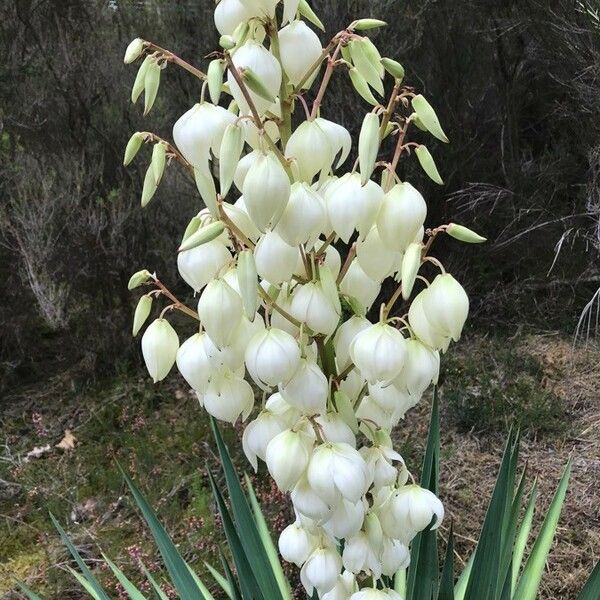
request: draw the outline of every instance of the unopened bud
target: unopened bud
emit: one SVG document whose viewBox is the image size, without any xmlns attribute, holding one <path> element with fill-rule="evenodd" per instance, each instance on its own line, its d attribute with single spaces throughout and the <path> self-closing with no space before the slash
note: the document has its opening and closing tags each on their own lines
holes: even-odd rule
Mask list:
<svg viewBox="0 0 600 600">
<path fill-rule="evenodd" d="M 365 117 L 363 121 L 359 137 L 359 162 L 361 177 L 361 182 L 363 185 L 369 180 L 374 168 L 379 149 L 379 129 L 380 125 L 378 116 L 374 113 L 368 113 Z"/>
<path fill-rule="evenodd" d="M 325 32 L 325 28 L 322 22 L 319 18 L 314 12 L 306 0 L 300 0 L 298 5 L 298 9 L 299 13 L 318 28 Z"/>
<path fill-rule="evenodd" d="M 433 108 L 423 96 L 419 94 L 413 97 L 411 102 L 412 106 L 420 120 L 427 130 L 435 137 L 445 143 L 448 143 L 449 141 L 441 126 L 438 118 Z"/>
<path fill-rule="evenodd" d="M 143 91 L 144 87 L 145 77 L 149 67 L 153 60 L 150 56 L 146 56 L 144 60 L 140 66 L 132 87 L 131 98 L 132 102 L 135 103 Z"/>
<path fill-rule="evenodd" d="M 475 232 L 468 228 L 454 223 L 450 223 L 446 229 L 446 232 L 452 237 L 461 241 L 468 243 L 482 243 L 488 240 L 486 238 L 481 236 Z"/>
<path fill-rule="evenodd" d="M 415 148 L 415 153 L 421 166 L 430 179 L 439 185 L 443 185 L 443 181 L 438 171 L 437 167 L 433 158 L 427 147 L 423 145 L 421 145 Z"/>
<path fill-rule="evenodd" d="M 366 38 L 354 40 L 348 44 L 353 64 L 362 76 L 368 83 L 375 90 L 381 95 L 384 93 L 383 84 L 377 69 L 372 62 L 369 53 L 371 49 L 367 47 Z"/>
<path fill-rule="evenodd" d="M 148 270 L 144 269 L 133 274 L 130 279 L 128 283 L 128 290 L 132 290 L 147 282 L 152 278 L 152 274 Z"/>
<path fill-rule="evenodd" d="M 422 243 L 411 243 L 406 250 L 402 261 L 401 274 L 401 280 L 402 296 L 405 300 L 408 299 L 412 291 L 421 262 L 422 247 Z"/>
<path fill-rule="evenodd" d="M 147 170 L 145 175 L 143 187 L 142 191 L 141 202 L 142 207 L 145 207 L 150 201 L 153 197 L 157 190 L 157 184 L 154 175 L 154 171 L 151 164 Z"/>
<path fill-rule="evenodd" d="M 366 18 L 357 20 L 353 23 L 352 28 L 358 31 L 367 30 L 382 27 L 387 25 L 386 22 L 378 19 L 370 18 Z"/>
<path fill-rule="evenodd" d="M 232 36 L 228 35 L 222 35 L 219 39 L 219 44 L 223 49 L 228 50 L 233 49 L 236 45 L 235 41 Z"/>
<path fill-rule="evenodd" d="M 159 89 L 161 72 L 161 68 L 156 60 L 152 60 L 148 66 L 144 79 L 144 116 L 148 114 L 154 103 Z"/>
<path fill-rule="evenodd" d="M 221 221 L 217 221 L 199 229 L 184 240 L 178 250 L 180 252 L 188 250 L 209 242 L 213 240 L 223 233 L 224 229 L 224 225 Z"/>
<path fill-rule="evenodd" d="M 223 60 L 219 59 L 215 59 L 209 63 L 207 71 L 207 81 L 209 93 L 211 100 L 215 105 L 218 104 L 223 85 L 223 77 L 225 69 L 225 64 Z"/>
<path fill-rule="evenodd" d="M 125 52 L 124 59 L 124 64 L 129 64 L 133 62 L 142 55 L 144 48 L 144 40 L 140 38 L 136 38 L 129 44 Z"/>
<path fill-rule="evenodd" d="M 265 86 L 260 79 L 252 69 L 245 67 L 242 72 L 242 79 L 250 90 L 267 101 L 274 102 L 275 98 Z"/>
<path fill-rule="evenodd" d="M 139 332 L 146 321 L 151 311 L 153 301 L 151 296 L 147 295 L 143 295 L 139 300 L 134 313 L 132 332 L 134 338 Z"/>
<path fill-rule="evenodd" d="M 385 57 L 381 59 L 381 63 L 387 72 L 391 75 L 396 79 L 400 81 L 404 80 L 405 72 L 404 67 L 398 62 L 390 58 Z"/>
<path fill-rule="evenodd" d="M 350 80 L 354 88 L 363 99 L 369 103 L 377 106 L 378 102 L 372 93 L 370 89 L 366 80 L 354 66 L 349 71 Z"/>
<path fill-rule="evenodd" d="M 125 151 L 123 163 L 125 167 L 126 166 L 131 163 L 131 162 L 137 154 L 139 150 L 144 142 L 144 135 L 139 132 L 135 132 L 131 137 L 128 142 Z"/>
<path fill-rule="evenodd" d="M 233 182 L 235 172 L 244 144 L 241 127 L 235 123 L 231 123 L 225 129 L 221 145 L 219 167 L 220 192 L 222 197 L 226 196 Z"/>
<path fill-rule="evenodd" d="M 214 218 L 218 218 L 219 214 L 217 202 L 217 195 L 214 180 L 210 173 L 199 168 L 194 168 L 195 183 L 202 199 Z"/>
<path fill-rule="evenodd" d="M 258 278 L 254 256 L 251 250 L 245 250 L 239 253 L 238 259 L 237 276 L 245 314 L 248 319 L 254 321 L 258 304 Z"/>
<path fill-rule="evenodd" d="M 154 145 L 152 155 L 151 164 L 155 181 L 158 186 L 163 176 L 166 164 L 166 156 L 167 146 L 164 142 L 160 142 Z"/>
</svg>

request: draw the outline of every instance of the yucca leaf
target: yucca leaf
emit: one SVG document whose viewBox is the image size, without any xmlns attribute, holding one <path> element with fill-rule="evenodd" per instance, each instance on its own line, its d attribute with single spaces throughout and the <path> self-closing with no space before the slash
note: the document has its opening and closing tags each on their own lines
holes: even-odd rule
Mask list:
<svg viewBox="0 0 600 600">
<path fill-rule="evenodd" d="M 163 591 L 158 583 L 144 565 L 142 565 L 142 569 L 147 579 L 151 585 L 157 596 L 161 600 L 169 600 L 167 596 Z"/>
<path fill-rule="evenodd" d="M 523 570 L 513 597 L 516 600 L 535 600 L 544 570 L 545 564 L 554 536 L 566 494 L 571 470 L 571 462 L 566 466 L 563 474 L 543 523 L 542 527 Z"/>
<path fill-rule="evenodd" d="M 214 418 L 210 418 L 226 480 L 232 511 L 240 541 L 246 556 L 264 597 L 273 600 L 282 599 L 281 593 L 264 545 L 247 499 L 240 484 L 237 474 Z"/>
<path fill-rule="evenodd" d="M 100 600 L 110 600 L 110 599 L 83 560 L 78 551 L 62 527 L 52 513 L 49 513 L 51 521 L 57 530 L 63 542 L 75 560 L 80 570 L 82 575 Z"/>
<path fill-rule="evenodd" d="M 247 486 L 249 499 L 260 536 L 268 556 L 270 564 L 282 595 L 285 600 L 291 600 L 291 588 L 289 582 L 284 573 L 279 557 L 277 549 L 270 534 L 268 526 L 249 477 L 245 473 L 245 479 Z"/>
<path fill-rule="evenodd" d="M 478 543 L 474 555 L 472 568 L 465 591 L 464 597 L 468 599 L 473 598 L 492 599 L 496 597 L 501 554 L 501 538 L 512 502 L 516 464 L 516 455 L 515 435 L 511 430 L 509 434 L 494 490 L 486 515 Z"/>
<path fill-rule="evenodd" d="M 472 569 L 475 556 L 475 552 L 473 552 L 470 557 L 460 575 L 456 584 L 454 588 L 454 594 L 455 600 L 463 600 L 465 596 L 466 590 L 470 577 Z"/>
<path fill-rule="evenodd" d="M 232 599 L 232 591 L 228 581 L 220 572 L 211 565 L 206 562 L 204 564 L 211 574 L 217 583 L 226 594 L 228 598 Z"/>
<path fill-rule="evenodd" d="M 438 575 L 439 571 L 437 547 L 437 531 L 427 528 L 414 538 L 411 548 L 411 563 L 408 571 L 407 588 L 407 600 L 431 600 L 437 595 Z M 421 486 L 428 489 L 434 493 L 438 492 L 440 440 L 439 411 L 437 389 L 434 388 L 430 422 L 426 449 L 422 467 Z"/>
<path fill-rule="evenodd" d="M 516 585 L 524 554 L 528 538 L 531 530 L 537 497 L 537 482 L 534 480 L 527 507 L 516 538 L 513 550 L 512 568 L 512 588 L 514 589 Z"/>
<path fill-rule="evenodd" d="M 454 541 L 453 526 L 451 525 L 449 533 L 444 562 L 444 564 L 441 576 L 437 600 L 454 600 Z"/>
<path fill-rule="evenodd" d="M 223 527 L 227 540 L 236 568 L 240 584 L 242 596 L 246 600 L 271 600 L 264 597 L 257 582 L 255 575 L 251 567 L 232 518 L 227 507 L 223 497 L 210 470 L 208 470 L 209 479 L 212 490 L 221 518 Z"/>
<path fill-rule="evenodd" d="M 224 556 L 222 552 L 220 552 L 220 557 L 226 577 L 229 587 L 231 591 L 231 596 L 232 600 L 242 600 L 241 595 L 232 572 L 228 562 Z"/>
<path fill-rule="evenodd" d="M 119 582 L 121 584 L 131 600 L 146 600 L 146 597 L 142 593 L 126 576 L 104 553 L 102 555 L 105 561 L 111 569 Z"/>
<path fill-rule="evenodd" d="M 83 575 L 71 568 L 72 567 L 66 566 L 67 569 L 71 574 L 86 591 L 94 600 L 102 600 L 107 596 L 103 596 L 98 593 L 95 588 Z"/>
<path fill-rule="evenodd" d="M 43 600 L 43 599 L 22 582 L 18 581 L 17 585 L 23 594 L 30 600 Z"/>
<path fill-rule="evenodd" d="M 203 594 L 196 584 L 179 552 L 158 519 L 152 508 L 132 480 L 119 465 L 120 469 L 127 484 L 131 491 L 138 506 L 152 533 L 172 582 L 182 600 L 205 600 Z"/>
<path fill-rule="evenodd" d="M 215 600 L 214 596 L 210 592 L 206 587 L 194 570 L 192 569 L 190 565 L 186 563 L 187 567 L 195 582 L 199 589 L 200 589 L 206 600 Z"/>
<path fill-rule="evenodd" d="M 596 564 L 590 576 L 580 594 L 578 597 L 578 600 L 597 600 L 598 596 L 598 591 L 600 588 L 600 561 L 596 563 Z"/>
</svg>

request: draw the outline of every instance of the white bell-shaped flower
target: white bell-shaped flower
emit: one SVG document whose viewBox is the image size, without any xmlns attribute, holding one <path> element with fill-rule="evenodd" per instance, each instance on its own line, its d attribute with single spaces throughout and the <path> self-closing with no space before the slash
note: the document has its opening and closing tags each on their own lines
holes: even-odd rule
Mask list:
<svg viewBox="0 0 600 600">
<path fill-rule="evenodd" d="M 365 511 L 364 503 L 362 499 L 357 502 L 352 502 L 345 499 L 340 499 L 333 507 L 332 511 L 327 519 L 322 525 L 323 529 L 330 535 L 338 539 L 344 539 L 357 534 L 363 526 Z"/>
<path fill-rule="evenodd" d="M 240 194 L 243 190 L 243 185 L 246 176 L 251 166 L 252 166 L 259 156 L 263 154 L 261 150 L 254 150 L 241 157 L 236 167 L 234 175 L 234 183 Z"/>
<path fill-rule="evenodd" d="M 364 421 L 372 425 L 374 423 L 380 428 L 386 431 L 389 431 L 398 424 L 400 417 L 393 412 L 387 411 L 376 403 L 368 394 L 361 401 L 356 410 L 356 416 L 359 421 Z"/>
<path fill-rule="evenodd" d="M 260 236 L 260 232 L 248 214 L 244 202 L 242 195 L 233 205 L 225 202 L 222 205 L 223 209 L 227 216 L 240 231 L 255 244 Z"/>
<path fill-rule="evenodd" d="M 263 387 L 287 383 L 292 377 L 300 365 L 301 353 L 297 342 L 291 335 L 277 328 L 271 327 L 258 333 L 249 341 L 245 355 L 246 366 L 250 375 L 257 384 Z"/>
<path fill-rule="evenodd" d="M 375 403 L 391 414 L 399 410 L 402 415 L 411 407 L 413 406 L 415 401 L 413 396 L 406 391 L 405 388 L 401 388 L 396 385 L 398 377 L 391 383 L 372 383 L 368 385 L 369 395 Z M 405 370 L 404 366 L 401 373 Z"/>
<path fill-rule="evenodd" d="M 414 239 L 423 225 L 427 212 L 427 206 L 421 194 L 408 181 L 396 185 L 386 193 L 377 217 L 377 223 L 379 234 L 383 242 L 391 249 L 403 252 Z"/>
<path fill-rule="evenodd" d="M 421 395 L 428 388 L 431 383 L 437 383 L 440 366 L 440 359 L 439 352 L 435 351 L 416 339 L 408 339 L 406 345 L 406 358 L 404 366 L 399 375 L 395 378 L 393 383 L 398 389 L 405 390 L 410 394 L 417 395 Z"/>
<path fill-rule="evenodd" d="M 381 289 L 381 283 L 373 280 L 366 274 L 355 257 L 351 263 L 339 286 L 340 292 L 357 300 L 366 313 L 369 310 L 379 294 Z"/>
<path fill-rule="evenodd" d="M 302 358 L 300 361 L 299 367 L 289 381 L 280 388 L 281 395 L 287 403 L 299 409 L 302 413 L 310 415 L 319 414 L 325 411 L 326 407 L 329 388 L 327 379 L 319 367 L 316 362 Z"/>
<path fill-rule="evenodd" d="M 436 276 L 424 294 L 422 307 L 426 317 L 432 328 L 446 336 L 450 337 L 455 341 L 460 340 L 461 332 L 469 312 L 469 300 L 465 291 L 452 275 L 445 273 Z"/>
<path fill-rule="evenodd" d="M 250 11 L 252 16 L 261 17 L 273 17 L 275 13 L 275 8 L 279 1 L 280 0 L 240 0 L 245 7 Z"/>
<path fill-rule="evenodd" d="M 355 368 L 340 382 L 339 389 L 347 395 L 351 402 L 356 402 L 358 399 L 366 383 L 365 380 L 357 369 Z"/>
<path fill-rule="evenodd" d="M 324 202 L 319 193 L 315 191 L 305 182 L 297 182 L 292 185 L 289 200 L 277 225 L 277 231 L 284 240 L 293 247 L 302 244 L 314 245 L 315 241 L 327 227 L 327 214 Z"/>
<path fill-rule="evenodd" d="M 286 428 L 292 428 L 297 424 L 301 417 L 300 411 L 290 405 L 284 400 L 279 392 L 275 392 L 268 397 L 264 409 L 269 411 L 286 425 Z"/>
<path fill-rule="evenodd" d="M 198 314 L 203 325 L 210 338 L 218 348 L 228 345 L 231 341 L 242 319 L 243 309 L 241 297 L 222 279 L 214 279 L 207 285 L 198 302 Z"/>
<path fill-rule="evenodd" d="M 266 447 L 265 459 L 269 472 L 281 491 L 289 491 L 297 484 L 304 472 L 309 462 L 314 442 L 314 438 L 303 431 L 295 431 L 287 429 L 275 436 Z"/>
<path fill-rule="evenodd" d="M 339 372 L 343 371 L 351 364 L 350 353 L 350 345 L 355 336 L 362 331 L 371 326 L 370 321 L 363 316 L 354 315 L 340 325 L 336 332 L 333 340 L 336 358 L 337 367 Z"/>
<path fill-rule="evenodd" d="M 335 548 L 331 546 L 319 547 L 313 551 L 303 566 L 300 574 L 302 583 L 309 595 L 311 597 L 315 588 L 320 596 L 329 591 L 335 586 L 339 574 L 342 568 L 342 561 L 340 556 Z"/>
<path fill-rule="evenodd" d="M 286 158 L 294 160 L 298 169 L 300 180 L 311 183 L 316 174 L 322 171 L 328 173 L 334 160 L 335 154 L 328 135 L 316 121 L 304 121 L 294 131 L 286 144 L 285 153 Z"/>
<path fill-rule="evenodd" d="M 237 371 L 244 368 L 245 357 L 245 353 L 249 340 L 257 333 L 265 329 L 265 325 L 262 316 L 256 315 L 254 321 L 251 321 L 243 314 L 241 321 L 232 337 L 232 341 L 227 345 L 218 350 L 218 354 L 215 358 L 219 361 L 221 365 L 227 366 L 233 370 Z"/>
<path fill-rule="evenodd" d="M 382 567 L 382 574 L 392 577 L 399 569 L 406 569 L 410 563 L 410 552 L 409 547 L 398 540 L 384 536 L 380 558 Z"/>
<path fill-rule="evenodd" d="M 259 239 L 254 251 L 254 255 L 257 272 L 259 276 L 274 285 L 289 281 L 295 269 L 299 255 L 299 249 L 288 244 L 284 241 L 276 230 L 267 230 L 263 236 Z"/>
<path fill-rule="evenodd" d="M 176 360 L 179 371 L 191 388 L 200 393 L 204 393 L 209 385 L 210 378 L 214 371 L 216 364 L 215 356 L 219 351 L 210 340 L 206 333 L 196 333 L 182 344 L 178 351 Z"/>
<path fill-rule="evenodd" d="M 337 412 L 328 412 L 318 416 L 315 420 L 320 427 L 321 432 L 323 436 L 324 441 L 335 443 L 345 443 L 356 448 L 356 438 L 352 430 L 349 426 Z"/>
<path fill-rule="evenodd" d="M 162 317 L 153 321 L 147 328 L 143 335 L 141 342 L 142 351 L 147 370 L 155 383 L 162 380 L 167 376 L 176 360 L 177 353 L 179 348 L 179 342 L 178 335 L 168 321 Z"/>
<path fill-rule="evenodd" d="M 403 600 L 400 594 L 391 589 L 364 588 L 352 595 L 349 600 Z"/>
<path fill-rule="evenodd" d="M 320 282 L 309 282 L 305 284 L 296 287 L 292 295 L 290 310 L 292 316 L 304 323 L 315 333 L 320 333 L 328 336 L 332 334 L 335 330 L 339 321 L 340 316 L 325 292 Z"/>
<path fill-rule="evenodd" d="M 261 44 L 251 38 L 235 51 L 232 57 L 233 65 L 240 71 L 247 68 L 253 72 L 273 98 L 278 96 L 282 76 L 280 64 L 274 56 Z M 250 114 L 250 108 L 239 86 L 230 71 L 227 72 L 227 79 L 231 93 L 239 107 L 242 114 Z M 254 105 L 259 113 L 264 113 L 273 103 L 254 92 L 249 91 Z"/>
<path fill-rule="evenodd" d="M 287 75 L 288 79 L 291 84 L 296 85 L 307 72 L 315 63 L 320 56 L 322 51 L 321 43 L 317 35 L 302 20 L 295 20 L 279 31 L 280 53 L 282 66 Z"/>
<path fill-rule="evenodd" d="M 406 341 L 400 331 L 385 323 L 377 323 L 357 334 L 350 345 L 350 356 L 352 360 L 369 383 L 382 382 L 389 382 L 399 374 L 403 366 L 406 353 Z"/>
<path fill-rule="evenodd" d="M 358 240 L 356 248 L 356 259 L 365 273 L 372 279 L 379 282 L 393 273 L 398 259 L 398 252 L 393 250 L 386 244 L 382 240 L 378 231 L 377 226 L 373 226 L 367 235 L 364 240 Z"/>
<path fill-rule="evenodd" d="M 350 134 L 346 128 L 339 124 L 319 116 L 315 121 L 327 135 L 332 148 L 334 157 L 339 157 L 335 166 L 338 168 L 345 162 L 350 152 L 352 144 L 352 140 Z"/>
<path fill-rule="evenodd" d="M 268 409 L 263 409 L 254 420 L 248 423 L 244 430 L 242 437 L 242 444 L 244 452 L 256 472 L 258 468 L 257 457 L 265 462 L 266 454 L 266 448 L 271 440 L 277 435 L 287 428 L 286 423 L 280 418 Z"/>
<path fill-rule="evenodd" d="M 178 149 L 186 160 L 193 166 L 203 170 L 207 170 L 211 149 L 215 156 L 219 156 L 220 147 L 225 128 L 236 120 L 236 116 L 225 108 L 206 102 L 195 105 L 180 117 L 173 127 L 173 139 Z"/>
<path fill-rule="evenodd" d="M 244 119 L 238 123 L 242 129 L 245 142 L 254 150 L 260 149 L 264 147 L 264 141 L 265 133 L 270 137 L 272 141 L 277 142 L 280 138 L 280 133 L 278 125 L 275 121 L 268 120 L 264 121 L 264 131 L 258 129 L 253 120 L 249 119 Z"/>
<path fill-rule="evenodd" d="M 294 508 L 298 513 L 319 523 L 329 518 L 332 511 L 332 507 L 328 504 L 319 496 L 316 493 L 310 485 L 304 474 L 297 483 L 291 492 L 291 498 Z"/>
<path fill-rule="evenodd" d="M 377 580 L 381 575 L 382 566 L 376 553 L 372 547 L 367 536 L 364 532 L 361 531 L 351 537 L 346 539 L 342 558 L 344 568 L 356 574 L 363 572 L 373 576 Z"/>
<path fill-rule="evenodd" d="M 186 251 L 179 252 L 177 258 L 177 264 L 179 273 L 186 283 L 197 293 L 213 279 L 214 279 L 231 259 L 231 254 L 227 247 L 220 237 L 211 241 Z"/>
<path fill-rule="evenodd" d="M 254 403 L 254 395 L 250 384 L 226 366 L 223 368 L 212 376 L 208 387 L 203 396 L 204 407 L 208 413 L 217 419 L 234 424 L 241 415 L 243 421 L 247 418 L 252 410 Z"/>
<path fill-rule="evenodd" d="M 240 0 L 221 0 L 217 5 L 214 12 L 214 20 L 216 28 L 220 35 L 232 35 L 237 27 L 242 23 L 248 21 L 253 15 Z"/>
<path fill-rule="evenodd" d="M 325 443 L 316 447 L 311 457 L 307 472 L 308 482 L 318 495 L 330 504 L 334 504 L 343 498 L 355 503 L 359 501 L 366 490 L 367 480 L 366 466 L 364 460 L 358 451 L 348 444 L 342 443 Z"/>
<path fill-rule="evenodd" d="M 359 172 L 345 175 L 328 187 L 324 195 L 330 222 L 334 230 L 346 244 L 355 230 L 359 232 L 360 238 L 364 238 L 373 226 L 382 202 L 384 194 L 380 186 L 374 182 L 370 180 L 363 186 L 361 182 L 361 177 Z"/>
<path fill-rule="evenodd" d="M 336 584 L 331 590 L 322 596 L 322 600 L 349 600 L 350 596 L 355 592 L 358 591 L 358 586 L 355 575 L 348 571 L 343 571 L 338 577 Z"/>
<path fill-rule="evenodd" d="M 243 187 L 244 202 L 246 209 L 252 220 L 260 231 L 264 231 L 267 227 L 276 225 L 288 202 L 291 188 L 289 179 L 283 167 L 272 151 L 259 154 L 249 169 L 244 180 Z"/>
<path fill-rule="evenodd" d="M 374 485 L 376 489 L 393 484 L 397 478 L 398 472 L 397 468 L 393 465 L 393 461 L 397 461 L 403 464 L 403 460 L 400 454 L 399 454 L 391 448 L 381 445 L 368 447 L 366 445 L 359 450 L 364 459 L 367 466 L 367 473 L 369 474 L 370 484 Z"/>
<path fill-rule="evenodd" d="M 296 564 L 299 568 L 305 563 L 309 556 L 316 548 L 318 544 L 318 540 L 307 528 L 303 527 L 301 521 L 297 520 L 295 522 L 287 526 L 282 532 L 279 537 L 278 545 L 281 556 L 287 561 Z"/>
<path fill-rule="evenodd" d="M 439 527 L 444 517 L 444 508 L 439 499 L 430 491 L 415 484 L 400 487 L 390 496 L 379 512 L 381 524 L 386 535 L 399 540 L 406 544 L 419 532 L 427 528 L 435 516 L 435 521 L 430 529 L 435 529 Z"/>
<path fill-rule="evenodd" d="M 419 293 L 413 300 L 410 305 L 408 315 L 409 323 L 414 334 L 425 344 L 435 350 L 445 352 L 450 344 L 451 337 L 438 329 L 433 327 L 425 313 L 423 303 L 428 291 L 428 287 Z"/>
</svg>

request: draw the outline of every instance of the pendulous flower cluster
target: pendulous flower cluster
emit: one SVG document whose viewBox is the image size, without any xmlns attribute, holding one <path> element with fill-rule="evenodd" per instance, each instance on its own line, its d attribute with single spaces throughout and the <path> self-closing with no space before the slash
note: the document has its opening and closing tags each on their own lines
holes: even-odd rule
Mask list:
<svg viewBox="0 0 600 600">
<path fill-rule="evenodd" d="M 469 243 L 484 240 L 463 226 L 450 224 L 425 231 L 427 204 L 419 191 L 395 173 L 400 157 L 414 153 L 426 174 L 442 183 L 430 151 L 423 144 L 405 141 L 411 124 L 447 143 L 434 110 L 424 97 L 401 84 L 405 72 L 398 62 L 381 56 L 373 41 L 361 32 L 385 25 L 376 19 L 358 19 L 324 46 L 307 21 L 320 28 L 320 21 L 305 0 L 220 0 L 213 15 L 222 46 L 204 73 L 153 43 L 134 39 L 125 56 L 126 63 L 144 56 L 134 87 L 133 100 L 145 93 L 145 113 L 152 109 L 162 69 L 170 62 L 183 67 L 202 81 L 201 99 L 174 123 L 173 144 L 145 131 L 133 134 L 124 159 L 128 164 L 145 142 L 153 144 L 152 160 L 145 177 L 142 205 L 151 200 L 169 163 L 177 160 L 194 178 L 205 206 L 188 225 L 176 257 L 180 275 L 198 297 L 197 311 L 180 302 L 153 273 L 143 270 L 131 277 L 130 288 L 148 284 L 154 289 L 140 299 L 134 318 L 134 335 L 138 333 L 151 313 L 153 300 L 162 296 L 172 301 L 142 334 L 142 349 L 147 368 L 155 383 L 165 378 L 175 364 L 209 415 L 228 423 L 246 422 L 242 440 L 244 452 L 255 469 L 262 460 L 279 488 L 290 495 L 296 519 L 280 535 L 279 548 L 284 560 L 297 564 L 305 590 L 325 600 L 372 600 L 401 598 L 390 586 L 395 572 L 408 566 L 410 541 L 423 529 L 439 527 L 445 512 L 438 497 L 417 485 L 392 443 L 392 430 L 438 378 L 441 353 L 460 337 L 470 306 L 464 289 L 429 252 L 435 237 L 444 232 Z M 361 98 L 374 106 L 365 116 L 356 145 L 346 129 L 321 107 L 334 70 L 345 70 Z M 198 331 L 182 343 L 165 315 L 174 308 L 199 321 Z M 380 158 L 382 143 L 392 140 L 393 158 Z M 384 281 L 391 294 L 376 306 Z M 297 127 L 291 127 L 293 110 L 304 113 Z M 227 109 L 218 103 L 230 95 Z M 354 148 L 357 162 L 347 162 Z M 396 311 L 402 298 L 406 311 Z"/>
</svg>

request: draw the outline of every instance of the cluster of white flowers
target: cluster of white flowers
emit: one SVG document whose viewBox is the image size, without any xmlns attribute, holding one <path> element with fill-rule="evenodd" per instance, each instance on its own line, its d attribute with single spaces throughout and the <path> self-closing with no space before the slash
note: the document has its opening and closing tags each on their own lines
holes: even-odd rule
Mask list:
<svg viewBox="0 0 600 600">
<path fill-rule="evenodd" d="M 447 142 L 430 103 L 401 85 L 402 67 L 392 59 L 382 58 L 371 40 L 358 32 L 384 24 L 371 18 L 357 21 L 334 37 L 326 49 L 302 17 L 320 24 L 306 2 L 284 0 L 278 26 L 278 0 L 220 0 L 214 16 L 224 52 L 209 64 L 202 99 L 173 125 L 174 146 L 147 133 L 134 134 L 125 156 L 128 163 L 144 141 L 156 143 L 145 189 L 146 203 L 163 175 L 165 158 L 179 160 L 193 173 L 205 205 L 187 229 L 176 261 L 182 278 L 199 295 L 197 313 L 174 298 L 155 275 L 143 270 L 133 277 L 131 287 L 146 282 L 156 287 L 139 302 L 133 330 L 137 333 L 149 315 L 153 296 L 167 295 L 175 307 L 200 320 L 199 331 L 182 343 L 163 314 L 146 328 L 141 348 L 152 380 L 163 380 L 175 364 L 208 413 L 225 422 L 247 421 L 262 390 L 262 406 L 243 432 L 243 449 L 255 470 L 262 460 L 279 488 L 290 494 L 296 518 L 280 535 L 280 555 L 299 566 L 303 587 L 325 600 L 376 600 L 400 596 L 376 581 L 408 566 L 410 541 L 424 528 L 439 526 L 445 513 L 438 497 L 416 484 L 392 443 L 391 431 L 438 378 L 440 355 L 461 333 L 470 305 L 462 286 L 428 252 L 434 237 L 443 230 L 465 241 L 482 241 L 473 232 L 455 224 L 424 232 L 427 206 L 420 192 L 395 174 L 398 157 L 414 149 L 425 172 L 436 181 L 440 176 L 426 147 L 404 139 L 410 123 Z M 351 136 L 342 125 L 320 115 L 320 106 L 331 74 L 336 67 L 348 69 L 354 87 L 366 101 L 383 92 L 386 71 L 393 83 L 389 103 L 375 102 L 360 131 L 357 163 L 340 172 L 352 150 Z M 181 60 L 138 39 L 128 48 L 126 63 L 146 53 L 148 59 L 160 65 Z M 387 278 L 393 291 L 372 322 L 367 317 Z M 327 65 L 311 111 L 302 97 L 321 71 L 322 62 Z M 378 163 L 382 140 L 397 137 L 393 161 Z M 305 105 L 305 118 L 292 132 L 290 110 Z M 425 262 L 441 272 L 429 282 L 417 273 Z M 410 307 L 404 316 L 390 316 L 401 296 Z M 217 105 L 222 92 L 234 97 L 228 108 Z M 153 93 L 152 72 L 146 69 L 145 93 Z M 419 293 L 412 294 L 417 278 L 426 283 Z M 380 183 L 371 178 L 382 165 Z M 347 248 L 344 262 L 336 246 Z M 395 112 L 407 108 L 404 118 Z"/>
</svg>

